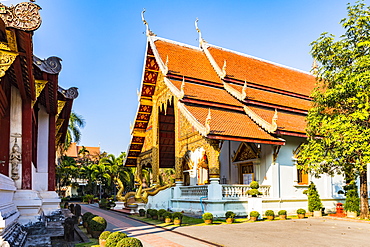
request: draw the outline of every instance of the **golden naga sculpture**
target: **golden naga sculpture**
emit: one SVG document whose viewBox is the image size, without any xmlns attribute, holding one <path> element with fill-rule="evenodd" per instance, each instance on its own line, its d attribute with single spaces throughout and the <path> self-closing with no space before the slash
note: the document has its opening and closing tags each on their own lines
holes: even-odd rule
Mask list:
<svg viewBox="0 0 370 247">
<path fill-rule="evenodd" d="M 175 185 L 175 183 L 170 183 L 162 186 L 158 184 L 148 188 L 143 188 L 143 183 L 140 175 L 136 171 L 135 176 L 135 181 L 139 183 L 139 187 L 136 192 L 130 192 L 126 193 L 123 197 L 124 187 L 124 186 L 122 182 L 119 178 L 116 178 L 115 181 L 119 189 L 119 190 L 116 196 L 117 200 L 123 202 L 128 202 L 128 199 L 130 199 L 134 198 L 135 202 L 146 203 L 148 202 L 148 196 L 153 196 L 160 192 L 161 191 L 171 187 Z"/>
</svg>

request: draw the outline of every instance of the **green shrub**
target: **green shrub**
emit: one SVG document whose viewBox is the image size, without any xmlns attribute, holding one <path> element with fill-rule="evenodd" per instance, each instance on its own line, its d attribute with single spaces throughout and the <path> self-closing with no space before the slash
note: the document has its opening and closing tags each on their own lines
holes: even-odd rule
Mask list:
<svg viewBox="0 0 370 247">
<path fill-rule="evenodd" d="M 116 247 L 117 243 L 121 240 L 127 237 L 127 234 L 126 234 L 122 232 L 114 232 L 110 234 L 106 240 L 106 244 L 105 247 Z"/>
<path fill-rule="evenodd" d="M 82 197 L 84 203 L 85 202 L 92 202 L 94 197 L 93 195 L 89 194 L 86 195 Z"/>
<path fill-rule="evenodd" d="M 260 213 L 257 211 L 251 211 L 250 213 L 250 217 L 259 217 Z"/>
<path fill-rule="evenodd" d="M 280 210 L 278 213 L 278 215 L 287 215 L 287 211 L 285 210 Z"/>
<path fill-rule="evenodd" d="M 89 216 L 94 215 L 90 212 L 87 212 L 82 215 L 83 222 L 88 222 L 87 219 Z"/>
<path fill-rule="evenodd" d="M 346 186 L 344 186 L 346 193 L 345 192 L 346 197 L 344 205 L 344 210 L 351 212 L 358 212 L 360 208 L 360 198 L 359 198 L 357 186 L 355 181 L 353 180 Z"/>
<path fill-rule="evenodd" d="M 148 218 L 152 215 L 151 214 L 152 209 L 147 209 L 147 216 Z"/>
<path fill-rule="evenodd" d="M 184 215 L 180 212 L 174 212 L 173 215 L 173 219 L 177 219 L 182 220 L 183 216 Z"/>
<path fill-rule="evenodd" d="M 235 218 L 236 214 L 235 213 L 231 211 L 227 211 L 225 214 L 225 217 L 228 218 Z"/>
<path fill-rule="evenodd" d="M 315 211 L 319 211 L 321 210 L 323 206 L 318 192 L 314 183 L 312 182 L 311 182 L 306 193 L 308 197 L 308 210 L 311 212 Z"/>
<path fill-rule="evenodd" d="M 103 217 L 97 216 L 93 218 L 89 221 L 89 226 L 91 230 L 96 231 L 103 231 L 105 230 L 107 226 L 107 222 L 106 221 Z"/>
<path fill-rule="evenodd" d="M 273 210 L 266 210 L 265 215 L 266 216 L 275 216 L 275 214 Z"/>
<path fill-rule="evenodd" d="M 106 240 L 111 233 L 110 231 L 105 231 L 101 233 L 99 237 L 99 239 L 104 240 Z"/>
<path fill-rule="evenodd" d="M 167 212 L 163 213 L 163 217 L 165 218 L 169 218 L 172 219 L 173 218 L 173 214 L 170 212 L 165 211 Z"/>
<path fill-rule="evenodd" d="M 158 211 L 158 215 L 159 217 L 163 216 L 163 214 L 167 211 L 164 209 L 159 209 Z"/>
<path fill-rule="evenodd" d="M 250 186 L 251 189 L 258 189 L 259 187 L 259 183 L 256 181 L 252 181 L 249 186 Z"/>
<path fill-rule="evenodd" d="M 305 214 L 306 212 L 306 210 L 302 208 L 301 208 L 297 210 L 297 214 Z"/>
<path fill-rule="evenodd" d="M 213 220 L 213 214 L 208 212 L 204 213 L 202 216 L 203 220 Z"/>
<path fill-rule="evenodd" d="M 158 211 L 155 209 L 151 209 L 150 214 L 152 217 L 155 216 L 159 215 L 158 214 Z"/>
<path fill-rule="evenodd" d="M 247 194 L 253 196 L 262 195 L 262 193 L 257 189 L 249 189 L 247 192 Z"/>
<path fill-rule="evenodd" d="M 131 237 L 127 237 L 121 240 L 117 243 L 116 247 L 143 247 L 143 245 L 139 239 Z"/>
<path fill-rule="evenodd" d="M 145 216 L 145 211 L 146 213 L 145 209 L 139 209 L 139 215 L 141 216 Z"/>
<path fill-rule="evenodd" d="M 93 218 L 97 216 L 98 215 L 91 214 L 93 215 L 88 216 L 87 219 L 87 223 L 90 228 L 90 222 Z"/>
</svg>

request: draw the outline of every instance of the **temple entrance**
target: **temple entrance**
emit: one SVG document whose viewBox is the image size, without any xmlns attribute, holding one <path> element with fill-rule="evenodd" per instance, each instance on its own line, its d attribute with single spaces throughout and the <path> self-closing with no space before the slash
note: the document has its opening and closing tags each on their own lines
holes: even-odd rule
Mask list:
<svg viewBox="0 0 370 247">
<path fill-rule="evenodd" d="M 253 163 L 251 162 L 248 163 L 242 164 L 240 166 L 240 173 L 239 171 L 240 177 L 240 181 L 238 181 L 242 184 L 249 184 L 256 179 L 255 178 Z"/>
<path fill-rule="evenodd" d="M 192 152 L 188 151 L 184 157 L 183 162 L 184 181 L 184 185 L 201 185 L 208 184 L 209 182 L 209 174 L 208 159 L 206 154 L 203 148 L 201 147 Z"/>
<path fill-rule="evenodd" d="M 175 122 L 174 111 L 173 100 L 167 105 L 167 107 L 163 107 L 161 111 L 159 111 L 158 124 L 159 134 L 158 132 L 159 138 L 159 168 L 175 168 Z"/>
</svg>

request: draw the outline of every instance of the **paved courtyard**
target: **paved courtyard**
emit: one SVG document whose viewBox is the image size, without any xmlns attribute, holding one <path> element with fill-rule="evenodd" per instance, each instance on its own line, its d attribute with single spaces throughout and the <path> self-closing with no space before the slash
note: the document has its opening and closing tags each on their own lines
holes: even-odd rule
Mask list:
<svg viewBox="0 0 370 247">
<path fill-rule="evenodd" d="M 117 212 L 107 211 L 91 206 L 84 205 L 82 210 L 91 212 L 106 218 L 109 223 L 107 230 L 116 231 L 120 230 L 126 232 L 130 236 L 140 238 L 145 247 L 166 247 L 170 246 L 177 247 L 228 246 L 226 247 L 271 246 L 328 246 L 355 247 L 370 246 L 370 221 L 360 222 L 356 222 L 344 220 L 337 220 L 326 218 L 309 218 L 301 220 L 293 220 L 249 223 L 226 225 L 192 226 L 175 228 L 174 230 L 170 231 L 131 219 L 125 215 Z"/>
</svg>

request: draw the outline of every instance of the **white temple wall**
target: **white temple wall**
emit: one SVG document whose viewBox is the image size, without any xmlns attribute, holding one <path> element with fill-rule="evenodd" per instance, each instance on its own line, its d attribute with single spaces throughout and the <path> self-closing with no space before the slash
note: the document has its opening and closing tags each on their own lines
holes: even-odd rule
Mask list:
<svg viewBox="0 0 370 247">
<path fill-rule="evenodd" d="M 43 106 L 40 106 L 40 109 L 38 113 L 38 124 L 37 157 L 37 168 L 32 170 L 34 171 L 32 178 L 33 181 L 32 186 L 33 189 L 39 191 L 48 191 L 48 156 L 49 122 L 49 116 Z"/>
<path fill-rule="evenodd" d="M 21 96 L 18 89 L 12 85 L 11 90 L 10 115 L 10 141 L 9 143 L 10 147 L 10 151 L 11 151 L 15 143 L 15 136 L 17 136 L 20 138 L 17 138 L 17 143 L 20 148 L 20 152 L 22 152 L 22 137 L 21 139 L 22 131 L 22 101 Z M 21 183 L 22 179 L 22 164 L 19 164 L 18 169 L 19 179 L 15 181 L 15 184 L 18 189 L 20 189 L 22 185 Z M 12 167 L 10 163 L 9 165 L 9 175 L 7 176 L 11 177 Z"/>
</svg>

